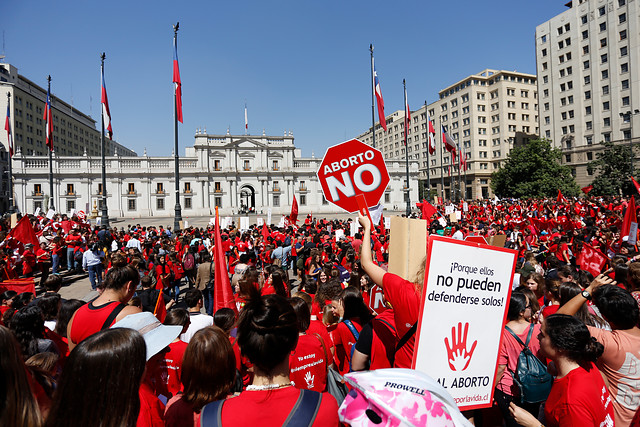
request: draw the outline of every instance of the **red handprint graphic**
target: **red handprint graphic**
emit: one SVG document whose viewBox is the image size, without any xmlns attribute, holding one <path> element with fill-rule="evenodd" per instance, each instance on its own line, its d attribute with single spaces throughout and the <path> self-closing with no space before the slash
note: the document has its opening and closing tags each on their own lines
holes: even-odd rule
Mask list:
<svg viewBox="0 0 640 427">
<path fill-rule="evenodd" d="M 444 339 L 447 350 L 449 367 L 454 371 L 462 371 L 467 369 L 477 344 L 477 340 L 472 343 L 470 350 L 467 350 L 467 336 L 469 325 L 469 323 L 465 323 L 463 332 L 462 327 L 462 323 L 458 322 L 457 335 L 455 326 L 451 328 L 451 346 L 448 337 Z"/>
</svg>

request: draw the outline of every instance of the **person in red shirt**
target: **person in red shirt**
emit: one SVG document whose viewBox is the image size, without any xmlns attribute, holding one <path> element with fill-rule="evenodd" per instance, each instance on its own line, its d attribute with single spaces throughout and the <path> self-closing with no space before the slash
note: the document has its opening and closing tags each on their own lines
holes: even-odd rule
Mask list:
<svg viewBox="0 0 640 427">
<path fill-rule="evenodd" d="M 594 363 L 604 352 L 604 346 L 591 336 L 586 326 L 579 320 L 572 316 L 560 314 L 555 314 L 545 319 L 538 337 L 542 354 L 552 360 L 557 370 L 557 375 L 550 393 L 546 401 L 544 410 L 547 427 L 572 426 L 593 426 L 614 427 L 614 413 L 612 399 L 601 375 Z M 537 427 L 541 424 L 535 417 L 512 402 L 509 409 L 519 425 Z"/>
<path fill-rule="evenodd" d="M 394 309 L 394 318 L 398 338 L 405 342 L 396 352 L 394 367 L 410 369 L 412 363 L 417 325 L 422 289 L 422 282 L 424 278 L 424 267 L 419 270 L 413 283 L 386 271 L 377 265 L 372 258 L 371 248 L 369 244 L 371 233 L 371 224 L 368 217 L 359 215 L 359 221 L 364 230 L 363 242 L 368 242 L 361 246 L 361 266 L 375 284 L 383 288 L 385 298 Z M 427 263 L 422 262 L 423 266 Z"/>
<path fill-rule="evenodd" d="M 260 296 L 257 289 L 253 289 L 249 298 L 240 315 L 238 323 L 238 342 L 242 351 L 254 365 L 254 380 L 239 396 L 204 406 L 203 415 L 212 410 L 214 414 L 220 411 L 221 427 L 235 426 L 281 427 L 290 416 L 296 421 L 296 403 L 302 395 L 317 402 L 317 410 L 308 425 L 315 427 L 337 427 L 339 423 L 337 402 L 330 394 L 298 389 L 292 386 L 289 368 L 290 353 L 295 349 L 299 336 L 296 314 L 287 300 L 279 295 Z"/>
<path fill-rule="evenodd" d="M 290 378 L 295 387 L 322 392 L 326 391 L 327 373 L 329 365 L 327 348 L 320 335 L 309 332 L 310 317 L 311 317 L 308 305 L 302 298 L 294 297 L 289 300 L 296 313 L 299 335 L 298 343 L 295 348 L 291 353 L 289 358 Z"/>
<path fill-rule="evenodd" d="M 81 268 L 75 260 L 74 254 L 76 247 L 82 242 L 82 238 L 79 234 L 77 229 L 72 229 L 66 237 L 65 241 L 67 248 L 67 267 L 68 271 L 77 270 Z"/>
<path fill-rule="evenodd" d="M 34 275 L 34 271 L 37 264 L 36 260 L 36 256 L 33 251 L 33 244 L 29 243 L 25 245 L 25 249 L 22 255 L 23 260 L 22 267 L 22 275 L 26 277 L 31 277 Z"/>
<path fill-rule="evenodd" d="M 188 344 L 180 339 L 180 334 L 175 340 L 159 353 L 159 361 L 156 372 L 152 373 L 152 383 L 155 395 L 160 396 L 164 396 L 166 401 L 170 399 L 183 389 L 180 378 L 183 361 L 183 357 Z M 181 334 L 186 332 L 190 324 L 190 320 L 188 311 L 182 308 L 175 308 L 168 312 L 164 321 L 164 325 L 177 325 L 182 326 Z"/>
</svg>

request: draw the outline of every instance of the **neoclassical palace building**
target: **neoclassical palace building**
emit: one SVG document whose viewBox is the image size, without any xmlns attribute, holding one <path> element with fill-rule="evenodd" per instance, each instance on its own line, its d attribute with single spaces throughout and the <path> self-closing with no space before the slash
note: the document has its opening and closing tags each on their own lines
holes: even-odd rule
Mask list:
<svg viewBox="0 0 640 427">
<path fill-rule="evenodd" d="M 291 133 L 284 136 L 224 135 L 211 135 L 197 130 L 194 145 L 186 148 L 186 156 L 180 158 L 180 201 L 183 215 L 201 216 L 212 215 L 217 205 L 221 214 L 230 215 L 247 212 L 266 213 L 270 207 L 273 214 L 289 214 L 294 194 L 302 212 L 309 211 L 315 214 L 337 213 L 342 211 L 325 200 L 316 173 L 323 158 L 302 157 Z M 106 200 L 109 217 L 132 218 L 152 216 L 168 217 L 174 215 L 175 195 L 174 157 L 149 157 L 145 151 L 142 156 L 122 156 L 112 152 L 106 159 Z M 74 209 L 89 212 L 100 206 L 102 196 L 101 171 L 102 163 L 99 156 L 90 156 L 86 153 L 82 156 L 53 156 L 54 204 L 57 211 L 67 213 Z M 28 155 L 19 149 L 12 160 L 15 202 L 21 212 L 32 213 L 38 208 L 45 210 L 49 203 L 49 157 Z M 386 162 L 391 180 L 381 201 L 388 210 L 404 210 L 406 181 L 405 162 L 400 160 Z M 409 194 L 413 204 L 418 198 L 418 163 L 413 160 L 410 164 Z"/>
</svg>

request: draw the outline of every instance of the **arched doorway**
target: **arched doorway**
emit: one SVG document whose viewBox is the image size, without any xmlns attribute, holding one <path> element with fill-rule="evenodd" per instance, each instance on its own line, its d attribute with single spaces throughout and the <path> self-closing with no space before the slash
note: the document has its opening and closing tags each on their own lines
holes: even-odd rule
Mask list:
<svg viewBox="0 0 640 427">
<path fill-rule="evenodd" d="M 240 202 L 239 213 L 255 213 L 255 191 L 253 187 L 249 185 L 243 185 L 240 190 Z"/>
</svg>

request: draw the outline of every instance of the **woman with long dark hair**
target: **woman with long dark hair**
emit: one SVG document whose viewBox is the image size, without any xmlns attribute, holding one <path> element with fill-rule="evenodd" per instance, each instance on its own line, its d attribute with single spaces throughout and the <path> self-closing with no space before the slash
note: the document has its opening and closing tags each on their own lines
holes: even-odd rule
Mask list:
<svg viewBox="0 0 640 427">
<path fill-rule="evenodd" d="M 254 365 L 254 381 L 237 397 L 212 403 L 204 407 L 202 414 L 202 425 L 209 425 L 207 415 L 220 418 L 223 427 L 236 425 L 269 427 L 282 426 L 289 417 L 299 422 L 304 419 L 305 425 L 316 426 L 338 426 L 337 404 L 334 398 L 330 395 L 309 390 L 300 390 L 292 386 L 289 375 L 289 357 L 297 343 L 299 334 L 296 314 L 287 300 L 277 295 L 260 296 L 255 289 L 241 312 L 238 324 L 238 342 L 242 352 Z M 298 411 L 298 403 L 300 398 L 311 401 L 315 411 Z"/>
<path fill-rule="evenodd" d="M 280 268 L 276 267 L 272 267 L 266 281 L 261 290 L 261 295 L 276 294 L 286 298 L 289 296 L 288 279 L 288 275 L 285 271 Z"/>
<path fill-rule="evenodd" d="M 51 410 L 46 421 L 46 426 L 80 426 L 98 425 L 106 427 L 134 427 L 136 423 L 140 406 L 139 389 L 143 373 L 145 369 L 146 349 L 144 340 L 138 332 L 128 328 L 105 329 L 92 335 L 78 344 L 68 358 L 55 394 Z"/>
<path fill-rule="evenodd" d="M 604 350 L 603 345 L 590 335 L 588 328 L 579 320 L 571 315 L 555 314 L 545 318 L 538 336 L 542 354 L 554 362 L 557 373 L 553 386 L 545 404 L 544 412 L 547 426 L 614 426 L 614 413 L 610 395 L 599 371 L 594 363 Z M 510 410 L 518 425 L 539 427 L 540 423 L 535 417 L 512 402 Z"/>
</svg>

